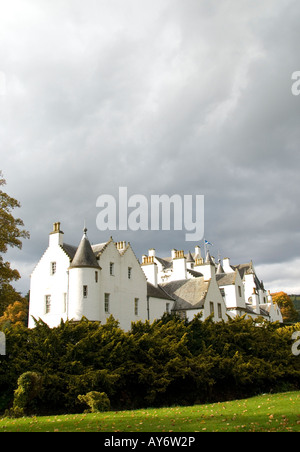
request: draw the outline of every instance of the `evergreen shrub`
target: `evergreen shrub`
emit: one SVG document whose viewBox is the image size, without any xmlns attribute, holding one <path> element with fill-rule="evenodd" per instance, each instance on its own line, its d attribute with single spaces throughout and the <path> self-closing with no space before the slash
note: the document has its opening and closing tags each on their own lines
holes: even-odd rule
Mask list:
<svg viewBox="0 0 300 452">
<path fill-rule="evenodd" d="M 10 407 L 17 413 L 52 414 L 81 412 L 84 408 L 83 400 L 91 409 L 107 409 L 109 401 L 114 410 L 204 403 L 249 397 L 260 393 L 279 391 L 285 388 L 300 390 L 300 357 L 292 353 L 292 332 L 300 330 L 300 323 L 284 327 L 278 323 L 260 322 L 241 317 L 222 322 L 214 323 L 210 318 L 203 321 L 197 316 L 191 322 L 168 315 L 154 322 L 134 322 L 129 332 L 124 332 L 112 317 L 103 325 L 83 318 L 80 322 L 67 321 L 52 329 L 40 320 L 32 330 L 16 324 L 5 329 L 6 341 L 6 356 L 0 356 L 0 409 L 2 413 Z"/>
<path fill-rule="evenodd" d="M 98 412 L 109 411 L 110 409 L 110 401 L 106 393 L 105 392 L 91 391 L 84 395 L 78 395 L 78 397 L 79 401 L 84 403 L 88 405 L 90 410 L 85 410 L 93 413 Z"/>
</svg>

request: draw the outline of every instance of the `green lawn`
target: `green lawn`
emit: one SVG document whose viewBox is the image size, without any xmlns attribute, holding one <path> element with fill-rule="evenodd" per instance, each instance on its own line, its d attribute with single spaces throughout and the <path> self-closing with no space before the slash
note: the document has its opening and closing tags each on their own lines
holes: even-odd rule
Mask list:
<svg viewBox="0 0 300 452">
<path fill-rule="evenodd" d="M 7 432 L 37 432 L 41 431 L 58 432 L 87 432 L 91 431 L 114 432 L 210 432 L 222 431 L 233 432 L 261 431 L 276 432 L 283 431 L 300 432 L 300 391 L 271 395 L 267 394 L 247 399 L 241 400 L 188 407 L 178 407 L 155 409 L 147 409 L 131 411 L 110 412 L 94 414 L 61 415 L 57 416 L 31 417 L 15 419 L 5 418 L 0 418 L 0 432 Z"/>
</svg>

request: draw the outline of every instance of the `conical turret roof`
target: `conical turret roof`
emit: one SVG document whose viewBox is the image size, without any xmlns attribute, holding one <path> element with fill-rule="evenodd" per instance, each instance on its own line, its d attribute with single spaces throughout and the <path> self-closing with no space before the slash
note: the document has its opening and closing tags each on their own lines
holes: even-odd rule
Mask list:
<svg viewBox="0 0 300 452">
<path fill-rule="evenodd" d="M 217 269 L 216 274 L 221 274 L 225 273 L 220 260 L 219 260 Z"/>
<path fill-rule="evenodd" d="M 94 254 L 90 243 L 86 235 L 87 230 L 85 227 L 84 232 L 84 234 L 75 254 L 75 255 L 70 266 L 70 268 L 90 267 L 99 269 L 99 265 L 97 260 Z"/>
<path fill-rule="evenodd" d="M 211 256 L 209 251 L 207 251 L 205 263 L 207 264 L 208 262 L 210 265 L 214 265 L 214 263 Z"/>
<path fill-rule="evenodd" d="M 192 262 L 193 264 L 194 260 L 190 251 L 189 252 L 187 256 L 187 262 L 186 260 L 187 263 Z"/>
</svg>

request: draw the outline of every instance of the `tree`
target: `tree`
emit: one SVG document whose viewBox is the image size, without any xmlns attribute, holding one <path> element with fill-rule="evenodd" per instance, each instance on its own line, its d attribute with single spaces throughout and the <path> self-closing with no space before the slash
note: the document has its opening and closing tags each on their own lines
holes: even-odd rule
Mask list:
<svg viewBox="0 0 300 452">
<path fill-rule="evenodd" d="M 41 393 L 42 387 L 42 376 L 36 372 L 28 371 L 21 375 L 18 379 L 18 388 L 14 392 L 14 396 L 13 407 L 10 413 L 6 413 L 17 417 L 22 416 L 26 414 L 27 410 L 31 408 L 31 405 L 34 399 Z"/>
<path fill-rule="evenodd" d="M 273 302 L 278 304 L 279 307 L 281 311 L 284 323 L 285 322 L 292 322 L 297 321 L 298 317 L 298 314 L 295 308 L 291 299 L 285 292 L 284 293 L 283 291 L 272 294 Z"/>
<path fill-rule="evenodd" d="M 22 248 L 22 239 L 29 238 L 29 232 L 23 229 L 24 223 L 20 218 L 15 218 L 12 213 L 13 210 L 20 207 L 20 203 L 15 199 L 11 197 L 0 189 L 0 297 L 0 312 L 3 312 L 6 306 L 12 302 L 16 301 L 16 299 L 8 302 L 4 294 L 10 286 L 11 281 L 17 281 L 20 277 L 18 270 L 12 269 L 9 262 L 5 262 L 2 255 L 6 253 L 9 247 L 16 247 L 20 249 Z M 0 172 L 0 186 L 6 185 L 6 181 L 3 177 L 1 170 Z"/>
<path fill-rule="evenodd" d="M 28 321 L 28 301 L 25 297 L 22 300 L 13 302 L 13 303 L 8 305 L 4 312 L 3 316 L 0 317 L 0 330 L 12 324 L 16 324 L 18 325 L 22 324 L 27 325 Z"/>
<path fill-rule="evenodd" d="M 78 395 L 78 397 L 79 401 L 88 405 L 90 409 L 85 411 L 95 413 L 105 411 L 109 411 L 110 409 L 110 401 L 106 393 L 105 392 L 91 391 L 84 395 Z"/>
<path fill-rule="evenodd" d="M 17 292 L 11 284 L 7 283 L 3 283 L 0 287 L 0 316 L 4 315 L 5 310 L 9 307 L 8 306 L 12 305 L 17 301 L 23 303 L 24 299 L 21 294 Z"/>
</svg>

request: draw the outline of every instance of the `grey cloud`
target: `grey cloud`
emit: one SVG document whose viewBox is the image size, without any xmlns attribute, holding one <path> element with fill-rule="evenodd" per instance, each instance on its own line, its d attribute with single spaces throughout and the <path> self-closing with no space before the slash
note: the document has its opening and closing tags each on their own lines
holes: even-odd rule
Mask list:
<svg viewBox="0 0 300 452">
<path fill-rule="evenodd" d="M 200 1 L 98 1 L 36 2 L 32 0 L 25 3 L 16 0 L 0 19 L 5 45 L 1 50 L 1 70 L 6 73 L 7 95 L 0 97 L 0 130 L 2 169 L 8 182 L 7 191 L 22 202 L 21 214 L 33 238 L 24 244 L 23 252 L 12 253 L 13 260 L 27 271 L 43 253 L 53 221 L 61 221 L 69 242 L 76 244 L 80 238 L 84 218 L 88 224 L 90 241 L 104 241 L 107 237 L 96 229 L 96 199 L 101 193 L 117 194 L 118 186 L 127 186 L 130 194 L 205 194 L 205 234 L 214 245 L 213 254 L 229 255 L 238 262 L 252 259 L 259 264 L 275 264 L 299 257 L 299 187 L 297 181 L 299 166 L 299 98 L 291 95 L 291 75 L 298 67 L 299 18 L 300 8 L 296 1 L 252 1 L 248 0 Z M 111 234 L 118 239 L 130 240 L 138 256 L 153 246 L 164 255 L 173 247 L 188 249 L 193 245 L 184 241 L 184 232 L 115 232 Z"/>
</svg>

